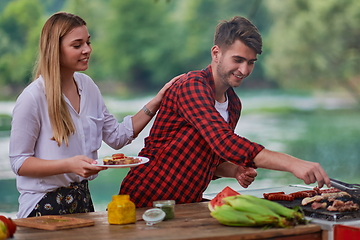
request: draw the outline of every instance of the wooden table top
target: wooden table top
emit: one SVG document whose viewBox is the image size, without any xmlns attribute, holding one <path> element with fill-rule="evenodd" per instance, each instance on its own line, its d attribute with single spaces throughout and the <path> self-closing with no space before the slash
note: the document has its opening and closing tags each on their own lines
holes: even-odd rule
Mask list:
<svg viewBox="0 0 360 240">
<path fill-rule="evenodd" d="M 225 239 L 229 240 L 234 239 L 294 239 L 298 240 L 306 239 L 311 240 L 313 239 L 322 240 L 322 231 L 320 226 L 315 224 L 301 225 L 289 229 L 277 228 L 264 230 L 260 228 L 232 227 L 222 225 L 215 219 L 210 216 L 207 206 L 207 202 L 198 203 L 180 204 L 175 205 L 175 218 L 171 220 L 161 222 L 151 226 L 146 225 L 142 218 L 142 214 L 149 208 L 141 208 L 137 209 L 137 221 L 135 224 L 119 225 L 109 225 L 107 218 L 107 212 L 99 212 L 78 214 L 62 215 L 77 218 L 90 219 L 95 221 L 95 226 L 53 231 L 18 226 L 14 239 L 18 240 L 27 239 L 45 240 L 65 239 L 78 240 L 99 239 L 103 240 L 110 239 L 144 239 L 149 240 L 154 239 L 158 240 L 167 239 L 205 239 L 209 240 L 220 239 Z"/>
</svg>

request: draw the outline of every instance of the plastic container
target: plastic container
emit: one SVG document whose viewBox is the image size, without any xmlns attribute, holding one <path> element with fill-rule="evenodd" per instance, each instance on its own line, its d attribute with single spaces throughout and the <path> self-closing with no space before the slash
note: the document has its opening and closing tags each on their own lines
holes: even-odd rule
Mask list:
<svg viewBox="0 0 360 240">
<path fill-rule="evenodd" d="M 146 225 L 152 225 L 160 222 L 164 220 L 165 216 L 165 212 L 162 210 L 158 208 L 154 208 L 146 210 L 142 217 L 146 223 Z"/>
<path fill-rule="evenodd" d="M 175 214 L 175 200 L 161 200 L 157 201 L 154 201 L 153 203 L 153 207 L 159 208 L 165 212 L 165 216 L 164 220 L 169 220 L 174 218 Z"/>
<path fill-rule="evenodd" d="M 130 200 L 130 196 L 128 195 L 114 195 L 113 197 L 112 195 L 112 200 L 108 205 L 108 222 L 111 224 L 126 224 L 135 223 L 136 221 L 136 208 L 134 203 Z"/>
</svg>

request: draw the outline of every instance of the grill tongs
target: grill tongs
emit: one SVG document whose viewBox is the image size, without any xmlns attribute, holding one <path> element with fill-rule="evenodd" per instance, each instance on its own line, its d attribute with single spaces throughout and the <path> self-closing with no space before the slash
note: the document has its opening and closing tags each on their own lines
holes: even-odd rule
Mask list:
<svg viewBox="0 0 360 240">
<path fill-rule="evenodd" d="M 351 184 L 339 181 L 340 180 L 331 179 L 330 177 L 330 182 L 332 187 L 336 188 L 342 191 L 344 191 L 348 193 L 354 198 L 358 201 L 360 201 L 360 184 Z"/>
</svg>

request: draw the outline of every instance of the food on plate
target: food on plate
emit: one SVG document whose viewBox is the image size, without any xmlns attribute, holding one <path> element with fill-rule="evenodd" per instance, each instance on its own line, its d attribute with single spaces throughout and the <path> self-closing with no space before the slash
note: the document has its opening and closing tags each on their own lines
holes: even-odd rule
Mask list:
<svg viewBox="0 0 360 240">
<path fill-rule="evenodd" d="M 109 156 L 104 157 L 103 160 L 104 165 L 118 165 L 133 164 L 140 163 L 141 161 L 141 159 L 134 157 L 125 156 L 125 155 L 121 153 L 116 153 L 118 154 L 113 154 L 111 157 Z"/>
<path fill-rule="evenodd" d="M 296 210 L 287 208 L 275 202 L 249 195 L 241 195 L 241 194 L 223 198 L 222 200 L 223 204 L 219 206 L 217 204 L 211 212 L 210 211 L 211 216 L 218 220 L 221 224 L 231 226 L 245 226 L 252 227 L 256 226 L 267 227 L 290 227 L 299 224 L 306 223 L 304 215 Z"/>
<path fill-rule="evenodd" d="M 227 186 L 220 192 L 209 202 L 208 207 L 210 211 L 213 211 L 215 207 L 216 206 L 220 206 L 224 204 L 222 201 L 223 198 L 230 196 L 240 195 L 240 193 L 239 193 L 228 186 Z"/>
</svg>

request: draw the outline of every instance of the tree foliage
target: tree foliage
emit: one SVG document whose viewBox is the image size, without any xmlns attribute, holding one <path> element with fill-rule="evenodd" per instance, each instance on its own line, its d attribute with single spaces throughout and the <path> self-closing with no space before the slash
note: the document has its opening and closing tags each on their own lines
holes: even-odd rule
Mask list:
<svg viewBox="0 0 360 240">
<path fill-rule="evenodd" d="M 42 14 L 41 6 L 39 0 L 17 0 L 9 3 L 3 12 L 0 17 L 0 78 L 0 83 L 4 86 L 15 87 L 20 84 L 20 85 L 28 82 L 32 71 L 32 67 L 35 60 L 36 46 L 37 42 L 34 35 L 34 29 L 38 24 Z"/>
<path fill-rule="evenodd" d="M 252 75 L 244 82 L 274 81 L 284 88 L 333 88 L 339 82 L 355 95 L 359 92 L 350 84 L 359 85 L 359 70 L 360 28 L 358 23 L 360 19 L 360 2 L 356 0 L 341 2 L 334 0 L 295 0 L 291 1 L 269 0 L 221 0 L 183 0 L 179 1 L 157 0 L 120 0 L 56 0 L 7 0 L 5 7 L 0 16 L 0 86 L 9 86 L 16 90 L 25 86 L 31 79 L 31 73 L 36 57 L 38 38 L 43 24 L 50 15 L 58 11 L 67 11 L 78 15 L 86 20 L 91 37 L 93 49 L 90 66 L 87 72 L 96 82 L 112 82 L 111 91 L 117 91 L 117 86 L 148 90 L 154 88 L 154 92 L 167 81 L 176 75 L 185 72 L 206 67 L 211 61 L 210 50 L 212 46 L 215 27 L 221 20 L 228 20 L 236 15 L 248 17 L 259 29 L 264 39 L 263 52 Z"/>
<path fill-rule="evenodd" d="M 360 100 L 360 89 L 356 90 L 356 85 L 359 86 L 360 66 L 360 2 L 356 0 L 339 1 L 333 0 L 322 0 L 318 1 L 306 0 L 289 1 L 273 0 L 265 2 L 274 19 L 273 24 L 269 33 L 267 40 L 270 52 L 266 60 L 266 69 L 270 76 L 279 81 L 284 88 L 319 88 L 332 89 L 335 85 L 339 84 L 345 87 Z"/>
<path fill-rule="evenodd" d="M 0 35 L 0 64 L 2 84 L 22 87 L 31 80 L 31 72 L 36 56 L 38 38 L 43 24 L 50 15 L 58 11 L 67 11 L 78 15 L 86 20 L 92 39 L 93 51 L 89 70 L 86 72 L 97 81 L 107 81 L 118 82 L 139 89 L 149 90 L 152 86 L 157 89 L 174 76 L 191 70 L 205 68 L 210 62 L 210 50 L 212 46 L 214 30 L 219 21 L 224 19 L 228 20 L 235 15 L 245 15 L 253 9 L 254 3 L 244 0 L 237 1 L 231 0 L 225 0 L 221 2 L 214 0 L 193 0 L 171 1 L 159 0 L 155 1 L 143 0 L 137 0 L 135 4 L 132 0 L 106 0 L 102 1 L 90 0 L 61 0 L 55 2 L 50 0 L 13 0 L 8 3 L 0 19 L 0 32 L 5 33 Z"/>
</svg>

